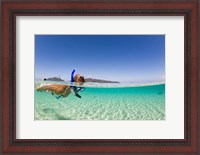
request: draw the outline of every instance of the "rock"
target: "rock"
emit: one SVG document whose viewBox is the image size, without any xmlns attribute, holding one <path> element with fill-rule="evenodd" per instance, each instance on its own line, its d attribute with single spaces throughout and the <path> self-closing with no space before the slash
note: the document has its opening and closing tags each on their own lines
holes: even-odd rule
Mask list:
<svg viewBox="0 0 200 155">
<path fill-rule="evenodd" d="M 63 80 L 62 79 L 57 77 L 52 77 L 54 78 L 46 78 L 48 79 L 45 78 L 42 80 L 47 81 L 65 81 Z"/>
</svg>

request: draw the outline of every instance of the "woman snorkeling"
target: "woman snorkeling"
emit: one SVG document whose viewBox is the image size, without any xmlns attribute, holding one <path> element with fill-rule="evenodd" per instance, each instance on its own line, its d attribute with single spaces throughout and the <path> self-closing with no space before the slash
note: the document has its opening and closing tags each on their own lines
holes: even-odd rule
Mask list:
<svg viewBox="0 0 200 155">
<path fill-rule="evenodd" d="M 49 91 L 53 94 L 51 95 L 56 95 L 57 100 L 58 99 L 62 97 L 63 97 L 63 98 L 68 96 L 71 92 L 75 94 L 74 95 L 78 97 L 79 98 L 81 98 L 81 96 L 77 93 L 84 90 L 84 88 L 82 87 L 78 87 L 84 84 L 82 83 L 86 82 L 85 81 L 84 77 L 79 74 L 76 74 L 74 77 L 75 70 L 76 69 L 74 69 L 71 74 L 71 85 L 61 84 L 43 84 L 36 88 L 37 91 Z"/>
</svg>

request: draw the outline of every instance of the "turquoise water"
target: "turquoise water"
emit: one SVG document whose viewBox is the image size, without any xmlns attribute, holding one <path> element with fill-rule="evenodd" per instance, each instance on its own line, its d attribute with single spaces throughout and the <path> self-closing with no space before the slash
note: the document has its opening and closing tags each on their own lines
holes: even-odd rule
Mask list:
<svg viewBox="0 0 200 155">
<path fill-rule="evenodd" d="M 48 92 L 39 92 L 35 90 L 35 120 L 165 120 L 165 84 L 158 84 L 143 86 L 136 85 L 108 84 L 99 84 L 97 85 L 86 85 L 84 91 L 79 93 L 82 98 L 78 98 L 71 93 L 68 97 L 64 98 L 56 99 L 56 97 L 52 95 Z M 42 83 L 35 83 L 38 85 Z"/>
</svg>

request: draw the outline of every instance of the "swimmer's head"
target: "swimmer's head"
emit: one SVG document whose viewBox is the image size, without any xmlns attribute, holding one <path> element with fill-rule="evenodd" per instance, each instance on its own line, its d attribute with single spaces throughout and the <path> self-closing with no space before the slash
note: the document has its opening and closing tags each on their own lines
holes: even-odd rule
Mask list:
<svg viewBox="0 0 200 155">
<path fill-rule="evenodd" d="M 74 82 L 81 85 L 85 82 L 84 76 L 79 75 L 81 74 L 76 74 L 74 77 Z"/>
</svg>

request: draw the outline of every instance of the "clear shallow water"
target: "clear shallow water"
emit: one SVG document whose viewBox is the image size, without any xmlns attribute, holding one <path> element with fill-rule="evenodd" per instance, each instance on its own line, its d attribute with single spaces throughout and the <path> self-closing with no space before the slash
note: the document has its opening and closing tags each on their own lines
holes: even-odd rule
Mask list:
<svg viewBox="0 0 200 155">
<path fill-rule="evenodd" d="M 133 84 L 127 83 L 121 84 L 100 84 L 90 83 L 84 85 L 85 89 L 84 91 L 79 93 L 82 98 L 78 98 L 72 93 L 67 97 L 58 99 L 49 92 L 39 92 L 35 90 L 35 120 L 165 120 L 165 84 Z M 49 82 L 39 82 L 35 84 L 38 85 L 42 83 L 51 83 Z"/>
</svg>

